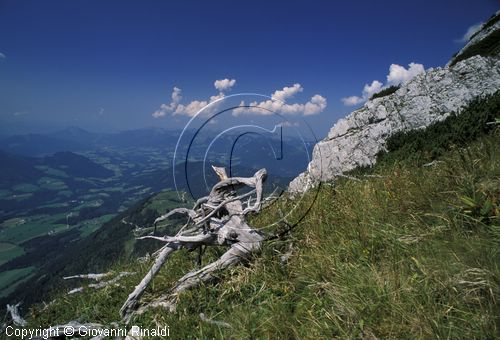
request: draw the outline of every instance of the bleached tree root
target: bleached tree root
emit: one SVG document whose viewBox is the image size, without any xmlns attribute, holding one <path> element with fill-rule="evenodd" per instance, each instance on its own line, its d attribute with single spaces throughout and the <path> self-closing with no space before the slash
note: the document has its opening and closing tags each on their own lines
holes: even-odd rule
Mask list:
<svg viewBox="0 0 500 340">
<path fill-rule="evenodd" d="M 178 246 L 173 244 L 168 244 L 162 248 L 153 265 L 146 276 L 142 280 L 135 288 L 133 292 L 130 294 L 120 310 L 120 314 L 127 320 L 128 320 L 135 309 L 137 308 L 138 302 L 141 297 L 149 284 L 156 275 L 160 270 L 163 265 L 172 252 L 176 250 Z"/>
<path fill-rule="evenodd" d="M 204 283 L 210 282 L 214 280 L 217 273 L 247 261 L 259 250 L 263 238 L 260 234 L 256 234 L 255 238 L 255 242 L 242 244 L 236 243 L 217 260 L 200 269 L 191 271 L 178 280 L 169 293 L 164 295 L 157 299 L 138 308 L 134 314 L 141 314 L 152 308 L 161 307 L 165 308 L 171 312 L 175 311 L 178 298 L 182 292 L 196 287 Z"/>
<path fill-rule="evenodd" d="M 4 334 L 3 333 L 7 327 L 13 324 L 14 325 L 20 327 L 24 327 L 28 324 L 27 323 L 21 316 L 19 311 L 19 307 L 21 303 L 21 302 L 18 303 L 14 305 L 7 304 L 6 307 L 6 314 L 4 319 L 4 323 L 2 325 L 0 329 L 0 334 Z"/>
<path fill-rule="evenodd" d="M 229 268 L 247 260 L 260 249 L 264 236 L 261 232 L 250 227 L 245 220 L 247 214 L 259 212 L 263 204 L 262 193 L 262 185 L 267 175 L 266 169 L 262 169 L 256 172 L 254 176 L 249 178 L 239 177 L 228 178 L 224 168 L 213 168 L 222 180 L 212 188 L 209 195 L 198 200 L 192 209 L 181 208 L 175 209 L 156 219 L 155 224 L 162 222 L 175 214 L 184 214 L 188 219 L 186 223 L 175 236 L 161 236 L 147 235 L 139 239 L 154 239 L 167 243 L 157 253 L 155 262 L 150 270 L 129 296 L 120 310 L 123 319 L 128 323 L 133 315 L 140 314 L 149 308 L 162 307 L 174 312 L 179 294 L 200 284 L 214 279 L 216 272 Z M 175 251 L 181 249 L 196 249 L 202 246 L 229 246 L 228 250 L 217 260 L 200 269 L 194 270 L 181 277 L 168 293 L 149 303 L 141 305 L 139 301 L 144 292 L 152 280 L 157 274 L 169 256 Z M 246 193 L 238 195 L 236 190 L 245 187 L 255 188 Z M 241 200 L 249 198 L 244 204 Z M 252 201 L 252 195 L 257 196 Z"/>
<path fill-rule="evenodd" d="M 107 272 L 109 273 L 95 274 L 81 274 L 67 277 L 63 277 L 64 280 L 75 279 L 91 279 L 99 282 L 87 285 L 88 288 L 97 289 L 101 289 L 108 286 L 115 285 L 119 285 L 118 282 L 123 277 L 135 274 L 134 272 L 121 272 L 115 277 L 111 279 L 106 281 L 101 281 L 105 278 L 111 276 L 114 272 Z M 84 286 L 70 290 L 67 295 L 75 294 L 84 291 Z"/>
<path fill-rule="evenodd" d="M 172 290 L 172 294 L 177 295 L 186 290 L 194 287 L 202 283 L 210 281 L 214 278 L 214 274 L 219 271 L 229 268 L 249 259 L 253 253 L 259 249 L 262 239 L 260 236 L 253 244 L 241 244 L 237 243 L 235 244 L 217 260 L 198 270 L 192 271 L 180 278 Z"/>
<path fill-rule="evenodd" d="M 80 274 L 71 276 L 63 277 L 64 280 L 77 279 L 90 279 L 98 281 L 103 279 L 104 278 L 109 276 L 112 275 L 112 272 L 107 272 L 109 273 L 104 273 L 92 274 L 94 273 L 86 274 Z"/>
<path fill-rule="evenodd" d="M 204 313 L 200 313 L 199 315 L 201 320 L 207 323 L 216 325 L 220 327 L 228 328 L 232 328 L 232 325 L 226 322 L 222 321 L 214 320 L 207 317 L 206 317 Z"/>
<path fill-rule="evenodd" d="M 7 312 L 10 313 L 12 320 L 13 324 L 17 326 L 24 327 L 25 327 L 27 323 L 26 322 L 20 315 L 18 307 L 19 307 L 21 303 L 16 303 L 18 304 L 12 305 L 7 304 L 6 309 L 7 307 Z"/>
</svg>

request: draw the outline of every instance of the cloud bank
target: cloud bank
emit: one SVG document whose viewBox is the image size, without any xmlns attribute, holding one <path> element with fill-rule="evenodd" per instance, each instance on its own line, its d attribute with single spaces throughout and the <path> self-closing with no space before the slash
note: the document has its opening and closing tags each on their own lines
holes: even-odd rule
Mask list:
<svg viewBox="0 0 500 340">
<path fill-rule="evenodd" d="M 237 115 L 245 113 L 264 115 L 272 114 L 269 110 L 277 113 L 293 115 L 312 115 L 320 113 L 326 108 L 327 104 L 326 98 L 318 94 L 311 97 L 310 100 L 304 103 L 297 103 L 289 104 L 287 101 L 303 91 L 303 87 L 299 83 L 277 90 L 270 96 L 274 99 L 265 100 L 260 102 L 255 101 L 247 104 L 242 100 L 239 106 L 253 106 L 249 108 L 244 107 L 233 110 L 233 115 Z M 177 115 L 193 116 L 210 103 L 214 103 L 211 107 L 206 109 L 205 113 L 210 114 L 218 108 L 218 103 L 213 102 L 225 97 L 224 92 L 229 91 L 236 83 L 236 79 L 221 79 L 214 82 L 214 88 L 220 92 L 216 95 L 212 95 L 208 100 L 194 100 L 187 104 L 182 104 L 182 90 L 175 86 L 171 95 L 171 102 L 167 104 L 162 104 L 159 109 L 152 114 L 154 118 L 159 118 L 168 114 Z"/>
<path fill-rule="evenodd" d="M 371 84 L 365 84 L 361 96 L 351 96 L 342 98 L 341 101 L 347 106 L 357 105 L 370 99 L 371 96 L 390 86 L 395 86 L 406 83 L 417 75 L 425 72 L 424 65 L 413 62 L 409 64 L 407 69 L 401 65 L 395 64 L 391 64 L 389 68 L 389 72 L 386 78 L 386 85 L 377 80 L 373 80 Z"/>
</svg>

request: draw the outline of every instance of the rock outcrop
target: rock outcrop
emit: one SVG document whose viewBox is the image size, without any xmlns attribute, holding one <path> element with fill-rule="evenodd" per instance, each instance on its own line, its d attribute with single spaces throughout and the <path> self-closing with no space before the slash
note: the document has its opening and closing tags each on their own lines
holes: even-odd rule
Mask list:
<svg viewBox="0 0 500 340">
<path fill-rule="evenodd" d="M 289 192 L 294 193 L 306 191 L 319 181 L 330 181 L 341 174 L 357 167 L 373 165 L 379 152 L 385 150 L 385 143 L 391 135 L 398 131 L 424 128 L 433 123 L 444 119 L 453 112 L 457 112 L 474 98 L 500 91 L 500 55 L 485 57 L 477 55 L 458 62 L 452 66 L 448 65 L 442 68 L 431 68 L 404 84 L 393 94 L 366 102 L 362 108 L 354 111 L 346 117 L 338 121 L 331 129 L 327 137 L 314 146 L 313 156 L 307 170 L 292 181 L 289 186 Z M 500 29 L 500 24 L 495 24 L 483 32 L 478 32 L 465 47 L 470 46 L 473 40 L 477 43 Z"/>
</svg>

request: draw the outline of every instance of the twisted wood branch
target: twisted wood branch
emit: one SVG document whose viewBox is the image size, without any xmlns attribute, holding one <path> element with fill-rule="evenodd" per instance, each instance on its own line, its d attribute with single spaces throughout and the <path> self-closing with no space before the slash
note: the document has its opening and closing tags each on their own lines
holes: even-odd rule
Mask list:
<svg viewBox="0 0 500 340">
<path fill-rule="evenodd" d="M 200 199 L 194 204 L 193 209 L 177 208 L 161 216 L 155 220 L 154 225 L 167 219 L 177 214 L 182 214 L 188 217 L 187 222 L 175 236 L 161 236 L 147 235 L 138 239 L 153 239 L 162 241 L 167 243 L 156 253 L 156 259 L 150 270 L 129 296 L 119 311 L 126 322 L 130 321 L 131 317 L 153 307 L 162 307 L 174 311 L 179 294 L 200 284 L 214 279 L 216 272 L 226 269 L 248 259 L 259 250 L 264 237 L 262 233 L 250 227 L 245 220 L 246 214 L 259 212 L 263 203 L 263 183 L 267 176 L 267 171 L 263 169 L 259 170 L 251 177 L 237 177 L 227 178 L 225 169 L 214 167 L 221 180 L 212 189 L 209 195 Z M 229 248 L 219 259 L 199 269 L 191 271 L 178 280 L 171 290 L 159 298 L 149 303 L 141 305 L 139 301 L 144 292 L 152 280 L 157 274 L 169 256 L 175 251 L 181 249 L 194 249 L 203 246 L 228 246 Z M 248 192 L 238 195 L 237 190 L 245 187 L 254 188 Z M 242 202 L 244 198 L 249 198 L 247 202 Z M 256 199 L 251 200 L 254 194 Z"/>
</svg>

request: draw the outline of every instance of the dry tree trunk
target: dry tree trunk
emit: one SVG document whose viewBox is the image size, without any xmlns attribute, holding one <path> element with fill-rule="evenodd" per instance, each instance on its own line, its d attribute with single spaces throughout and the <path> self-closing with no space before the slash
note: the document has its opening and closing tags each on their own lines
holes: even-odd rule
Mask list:
<svg viewBox="0 0 500 340">
<path fill-rule="evenodd" d="M 263 183 L 267 175 L 266 169 L 262 169 L 256 172 L 252 178 L 238 177 L 228 178 L 224 168 L 213 167 L 221 180 L 212 189 L 209 195 L 198 200 L 192 209 L 178 208 L 156 219 L 155 224 L 167 219 L 175 214 L 185 214 L 188 218 L 187 222 L 174 237 L 143 236 L 138 239 L 156 239 L 167 243 L 157 253 L 156 260 L 150 270 L 129 296 L 120 310 L 122 316 L 127 323 L 133 315 L 142 313 L 148 308 L 162 306 L 174 311 L 178 295 L 186 290 L 213 279 L 217 271 L 226 269 L 249 259 L 253 254 L 259 250 L 264 237 L 262 233 L 250 227 L 245 221 L 246 214 L 259 212 L 262 204 Z M 181 249 L 194 249 L 202 246 L 229 246 L 228 250 L 217 260 L 200 269 L 194 270 L 181 277 L 170 291 L 152 302 L 141 305 L 139 300 L 146 289 L 171 254 L 175 251 Z M 238 195 L 237 190 L 244 187 L 255 188 L 247 193 Z M 253 205 L 251 197 L 254 193 L 256 197 Z M 249 198 L 246 203 L 242 203 L 243 198 Z"/>
<path fill-rule="evenodd" d="M 100 289 L 112 285 L 119 286 L 118 281 L 123 277 L 135 274 L 134 272 L 121 272 L 115 277 L 106 281 L 102 281 L 106 278 L 112 275 L 114 272 L 107 272 L 109 273 L 89 274 L 82 274 L 65 277 L 63 277 L 64 280 L 75 279 L 89 279 L 97 281 L 97 283 L 88 284 L 88 288 L 96 289 Z M 85 289 L 82 285 L 81 287 L 75 288 L 69 291 L 68 294 L 69 295 L 81 292 Z"/>
<path fill-rule="evenodd" d="M 170 244 L 168 244 L 161 249 L 161 250 L 148 274 L 143 278 L 139 285 L 137 285 L 132 293 L 128 297 L 126 301 L 120 310 L 121 315 L 128 318 L 132 312 L 136 309 L 140 299 L 145 290 L 149 284 L 159 271 L 168 257 L 175 249 L 177 248 Z"/>
</svg>

